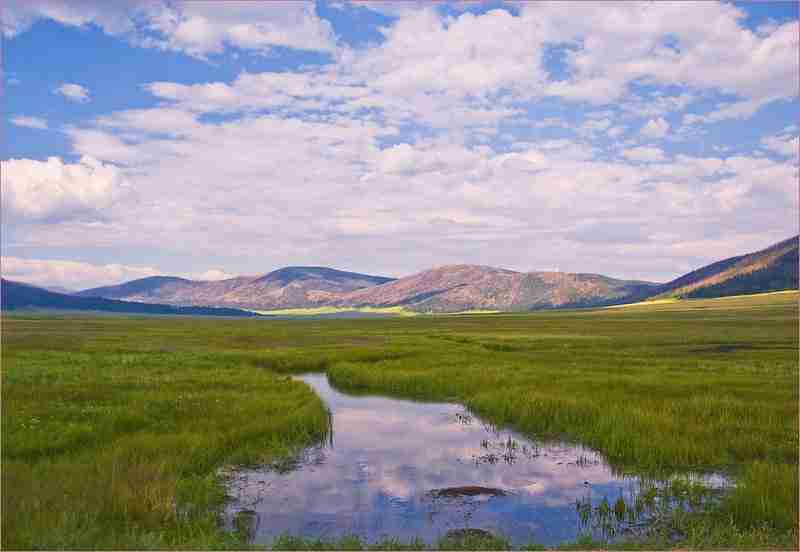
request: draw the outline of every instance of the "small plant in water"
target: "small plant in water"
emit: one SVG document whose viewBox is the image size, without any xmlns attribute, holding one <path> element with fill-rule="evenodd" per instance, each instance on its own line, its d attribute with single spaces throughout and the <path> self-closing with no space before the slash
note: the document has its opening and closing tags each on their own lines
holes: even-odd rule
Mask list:
<svg viewBox="0 0 800 552">
<path fill-rule="evenodd" d="M 635 535 L 639 537 L 663 536 L 672 541 L 683 536 L 675 533 L 670 522 L 676 515 L 706 508 L 720 496 L 721 491 L 684 478 L 674 478 L 663 482 L 643 482 L 639 488 L 632 490 L 627 497 L 621 492 L 613 505 L 605 495 L 599 502 L 593 503 L 590 494 L 576 501 L 575 505 L 579 530 L 582 536 L 608 542 L 623 534 Z"/>
</svg>

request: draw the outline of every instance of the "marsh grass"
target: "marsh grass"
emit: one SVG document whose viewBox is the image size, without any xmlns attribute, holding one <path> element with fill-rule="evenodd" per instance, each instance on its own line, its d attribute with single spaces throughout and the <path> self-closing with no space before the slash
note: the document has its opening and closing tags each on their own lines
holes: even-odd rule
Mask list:
<svg viewBox="0 0 800 552">
<path fill-rule="evenodd" d="M 427 550 L 431 549 L 444 551 L 461 550 L 511 550 L 508 540 L 482 532 L 473 533 L 466 531 L 461 534 L 455 534 L 442 537 L 432 546 L 420 540 L 403 541 L 395 539 L 387 539 L 373 543 L 367 543 L 355 535 L 347 536 L 337 539 L 307 539 L 289 536 L 278 537 L 272 544 L 271 549 L 288 551 L 297 550 Z"/>
<path fill-rule="evenodd" d="M 294 373 L 326 370 L 333 385 L 352 393 L 376 393 L 414 399 L 459 401 L 490 423 L 508 426 L 539 439 L 550 437 L 580 442 L 602 452 L 617 472 L 656 478 L 683 472 L 723 472 L 735 481 L 733 489 L 699 509 L 676 509 L 662 520 L 667 532 L 611 544 L 618 548 L 798 548 L 798 374 L 797 293 L 710 300 L 684 301 L 628 308 L 531 314 L 334 320 L 220 320 L 197 318 L 146 318 L 16 314 L 2 318 L 2 548 L 243 548 L 243 531 L 223 532 L 217 515 L 224 498 L 220 467 L 281 462 L 302 447 L 325 437 L 329 421 L 323 404 L 306 386 L 287 377 Z M 367 545 L 352 539 L 335 544 L 286 538 L 275 547 L 362 549 Z M 587 537 L 564 548 L 608 546 Z M 384 549 L 411 549 L 420 544 L 389 541 Z M 612 516 L 616 497 L 609 497 Z"/>
<path fill-rule="evenodd" d="M 291 454 L 296 448 L 322 438 L 327 430 L 327 415 L 321 402 L 307 387 L 250 364 L 196 354 L 64 353 L 56 354 L 18 353 L 6 344 L 3 356 L 3 424 L 2 515 L 4 548 L 86 548 L 239 547 L 243 539 L 220 531 L 215 511 L 225 498 L 214 469 L 225 464 L 254 464 Z"/>
</svg>

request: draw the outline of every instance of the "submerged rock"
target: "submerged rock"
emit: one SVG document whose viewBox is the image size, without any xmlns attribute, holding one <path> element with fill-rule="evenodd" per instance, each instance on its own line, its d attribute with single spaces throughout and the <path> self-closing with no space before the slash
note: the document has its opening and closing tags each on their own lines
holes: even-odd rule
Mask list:
<svg viewBox="0 0 800 552">
<path fill-rule="evenodd" d="M 475 539 L 479 538 L 484 539 L 495 539 L 496 537 L 490 532 L 482 529 L 474 528 L 462 528 L 450 530 L 446 533 L 445 538 L 454 540 Z"/>
<path fill-rule="evenodd" d="M 498 488 L 469 485 L 471 486 L 467 486 L 449 487 L 440 489 L 436 489 L 429 491 L 429 495 L 435 498 L 444 497 L 459 497 L 484 495 L 495 496 L 507 496 L 508 492 Z"/>
</svg>

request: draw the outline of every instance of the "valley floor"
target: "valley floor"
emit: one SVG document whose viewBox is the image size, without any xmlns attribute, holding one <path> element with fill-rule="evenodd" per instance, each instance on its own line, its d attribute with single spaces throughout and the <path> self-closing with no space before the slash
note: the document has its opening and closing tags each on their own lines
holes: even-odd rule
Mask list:
<svg viewBox="0 0 800 552">
<path fill-rule="evenodd" d="M 648 539 L 627 547 L 756 548 L 798 549 L 798 292 L 581 311 L 328 320 L 288 320 L 108 317 L 19 313 L 2 317 L 2 547 L 6 549 L 244 548 L 243 534 L 222 532 L 216 514 L 225 497 L 218 474 L 221 467 L 279 460 L 324 437 L 329 423 L 324 405 L 306 385 L 285 377 L 291 373 L 326 370 L 333 385 L 348 391 L 461 402 L 484 418 L 536 437 L 556 436 L 579 441 L 602 452 L 616 471 L 654 476 L 675 471 L 712 471 L 728 473 L 737 484 L 712 511 L 676 515 Z M 354 539 L 329 544 L 287 538 L 278 544 L 284 548 L 358 548 L 366 545 Z M 440 542 L 441 548 L 502 548 L 503 541 Z M 577 542 L 574 547 L 596 547 L 603 543 Z M 386 548 L 401 548 L 403 543 L 387 542 Z"/>
</svg>

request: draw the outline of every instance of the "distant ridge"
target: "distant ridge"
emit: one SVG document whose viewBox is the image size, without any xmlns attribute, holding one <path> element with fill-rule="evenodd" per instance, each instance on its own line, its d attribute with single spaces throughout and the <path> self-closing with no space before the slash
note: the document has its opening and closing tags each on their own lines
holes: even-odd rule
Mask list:
<svg viewBox="0 0 800 552">
<path fill-rule="evenodd" d="M 327 307 L 349 308 L 368 307 L 398 307 L 419 312 L 456 312 L 472 310 L 525 311 L 538 309 L 590 307 L 629 303 L 657 297 L 714 297 L 798 288 L 798 237 L 794 236 L 760 251 L 719 261 L 689 273 L 665 284 L 612 278 L 598 274 L 550 272 L 520 272 L 496 267 L 466 264 L 441 266 L 398 279 L 363 274 L 316 266 L 290 266 L 257 276 L 244 276 L 218 281 L 197 281 L 174 277 L 160 276 L 140 279 L 118 285 L 95 288 L 77 293 L 80 297 L 94 297 L 181 306 L 210 306 L 262 310 Z"/>
<path fill-rule="evenodd" d="M 139 303 L 92 297 L 81 297 L 49 291 L 43 288 L 9 280 L 0 279 L 0 306 L 4 312 L 25 309 L 60 310 L 95 311 L 117 313 L 162 315 L 191 315 L 248 317 L 257 316 L 255 313 L 229 308 L 201 307 L 184 307 L 147 303 Z"/>
<path fill-rule="evenodd" d="M 657 295 L 667 297 L 708 298 L 759 292 L 776 291 L 790 289 L 798 289 L 798 264 L 800 260 L 798 253 L 798 235 L 756 252 L 733 257 L 716 262 L 682 276 L 662 286 Z"/>
<path fill-rule="evenodd" d="M 144 278 L 118 285 L 87 289 L 76 294 L 82 297 L 100 297 L 152 303 L 203 306 L 210 305 L 265 310 L 287 308 L 304 308 L 324 305 L 339 294 L 390 282 L 392 278 L 369 275 L 316 266 L 293 266 L 279 269 L 260 276 L 244 276 L 217 281 L 197 281 L 174 277 L 160 276 Z"/>
<path fill-rule="evenodd" d="M 554 272 L 534 272 L 526 273 L 486 266 L 472 265 L 450 265 L 432 269 L 385 284 L 349 293 L 338 298 L 335 304 L 339 306 L 403 306 L 411 310 L 430 312 L 456 312 L 476 309 L 514 311 L 573 306 L 596 306 L 641 299 L 658 285 L 646 282 L 620 280 L 594 274 L 577 274 Z"/>
<path fill-rule="evenodd" d="M 83 297 L 91 297 L 122 298 L 149 294 L 156 290 L 172 285 L 187 285 L 192 284 L 192 281 L 184 278 L 165 276 L 153 276 L 130 281 L 119 285 L 106 286 L 80 291 L 72 295 Z"/>
</svg>

